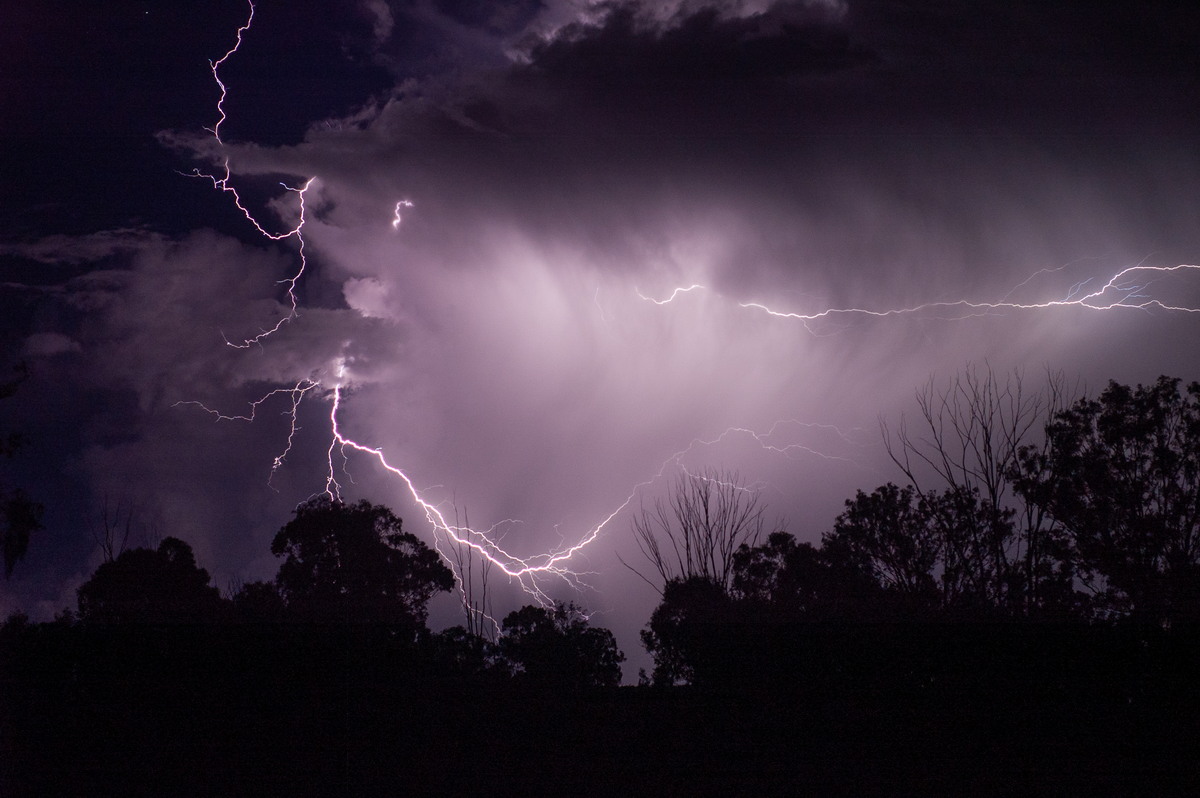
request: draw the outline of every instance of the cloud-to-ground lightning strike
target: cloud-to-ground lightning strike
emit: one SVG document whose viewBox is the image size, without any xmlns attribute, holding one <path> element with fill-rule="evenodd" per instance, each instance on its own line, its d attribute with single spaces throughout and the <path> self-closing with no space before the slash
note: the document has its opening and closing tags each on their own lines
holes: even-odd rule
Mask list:
<svg viewBox="0 0 1200 798">
<path fill-rule="evenodd" d="M 331 387 L 314 378 L 303 378 L 290 387 L 275 388 L 251 403 L 246 414 L 224 414 L 196 401 L 178 403 L 196 405 L 220 421 L 254 421 L 262 404 L 281 394 L 290 399 L 290 425 L 284 450 L 276 456 L 271 468 L 272 476 L 291 451 L 297 432 L 300 403 L 311 393 L 331 400 L 329 419 L 331 434 L 327 455 L 328 469 L 324 491 L 331 499 L 341 499 L 341 486 L 337 479 L 336 453 L 342 454 L 344 472 L 348 451 L 369 455 L 404 484 L 412 500 L 420 507 L 432 528 L 435 548 L 456 576 L 464 608 L 492 624 L 499 631 L 496 620 L 468 603 L 463 577 L 443 545 L 464 546 L 484 557 L 522 587 L 537 603 L 547 606 L 554 603 L 546 591 L 546 580 L 562 581 L 576 590 L 584 585 L 579 574 L 568 567 L 568 561 L 597 538 L 606 525 L 632 501 L 634 493 L 572 545 L 529 557 L 520 557 L 502 548 L 491 536 L 500 525 L 482 531 L 450 523 L 439 507 L 425 498 L 407 473 L 388 461 L 382 449 L 363 444 L 344 435 L 338 419 L 343 399 L 345 367 L 339 364 L 336 383 Z M 224 157 L 222 177 L 197 172 L 193 174 L 211 179 L 214 187 L 231 195 L 237 208 L 262 236 L 275 242 L 294 237 L 298 243 L 299 267 L 294 275 L 283 282 L 291 309 L 273 326 L 237 344 L 226 339 L 228 346 L 241 349 L 260 344 L 298 314 L 297 283 L 306 270 L 304 227 L 306 221 L 305 194 L 317 178 L 309 178 L 300 189 L 281 184 L 299 197 L 299 218 L 293 228 L 273 234 L 260 223 L 242 201 L 232 182 L 230 158 Z M 238 51 L 254 19 L 254 5 L 250 1 L 247 21 L 238 29 L 234 46 L 209 66 L 221 93 L 217 106 L 219 120 L 210 130 L 218 147 L 225 146 L 219 129 L 227 119 L 224 106 L 228 91 L 219 74 L 221 66 Z M 401 209 L 414 207 L 407 198 L 396 203 L 391 224 L 397 230 L 401 223 Z"/>
</svg>

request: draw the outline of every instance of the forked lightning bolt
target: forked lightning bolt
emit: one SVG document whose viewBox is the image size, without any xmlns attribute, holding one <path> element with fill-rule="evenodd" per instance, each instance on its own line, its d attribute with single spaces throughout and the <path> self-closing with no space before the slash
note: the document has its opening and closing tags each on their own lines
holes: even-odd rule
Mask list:
<svg viewBox="0 0 1200 798">
<path fill-rule="evenodd" d="M 261 406 L 276 396 L 288 396 L 290 424 L 285 447 L 274 459 L 271 474 L 281 467 L 292 448 L 297 433 L 300 403 L 311 394 L 330 399 L 329 421 L 331 434 L 327 454 L 328 469 L 324 492 L 334 500 L 342 498 L 335 460 L 340 453 L 344 473 L 350 451 L 367 455 L 402 482 L 432 527 L 435 547 L 456 576 L 464 607 L 499 628 L 497 621 L 467 602 L 467 589 L 455 563 L 442 546 L 455 545 L 469 548 L 502 570 L 540 604 L 547 606 L 553 603 L 546 591 L 549 582 L 560 581 L 574 588 L 582 587 L 581 575 L 570 569 L 566 563 L 598 537 L 605 526 L 630 503 L 634 494 L 578 540 L 575 544 L 531 557 L 520 557 L 506 550 L 491 536 L 501 524 L 482 531 L 450 523 L 440 507 L 427 500 L 406 472 L 389 462 L 381 448 L 363 444 L 344 435 L 338 418 L 343 402 L 344 366 L 338 366 L 337 382 L 331 387 L 314 378 L 301 379 L 292 386 L 276 388 L 251 403 L 246 414 L 224 414 L 196 401 L 178 403 L 195 405 L 214 416 L 216 421 L 254 421 Z M 221 176 L 194 171 L 194 175 L 210 179 L 214 187 L 230 195 L 237 208 L 260 234 L 275 242 L 295 237 L 299 247 L 299 267 L 292 277 L 284 281 L 290 309 L 274 326 L 238 343 L 225 339 L 229 346 L 242 349 L 261 343 L 298 314 L 297 284 L 307 268 L 304 232 L 306 220 L 305 194 L 314 184 L 316 178 L 310 178 L 299 188 L 280 184 L 298 196 L 299 211 L 296 225 L 281 232 L 270 232 L 251 212 L 232 183 L 233 171 L 228 155 L 223 160 Z M 227 120 L 225 104 L 229 91 L 220 76 L 220 68 L 237 52 L 253 22 L 255 6 L 249 1 L 249 15 L 237 32 L 235 44 L 219 59 L 211 63 L 212 75 L 220 91 L 217 124 L 208 129 L 219 149 L 225 147 L 220 128 Z M 413 207 L 411 200 L 399 200 L 394 206 L 392 227 L 397 230 L 401 223 L 401 209 Z"/>
</svg>

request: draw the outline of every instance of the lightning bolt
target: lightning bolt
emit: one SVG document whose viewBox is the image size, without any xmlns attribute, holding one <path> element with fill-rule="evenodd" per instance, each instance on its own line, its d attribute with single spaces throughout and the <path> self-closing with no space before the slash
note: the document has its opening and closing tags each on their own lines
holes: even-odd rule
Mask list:
<svg viewBox="0 0 1200 798">
<path fill-rule="evenodd" d="M 286 293 L 289 309 L 272 327 L 261 329 L 257 335 L 243 339 L 240 343 L 224 338 L 226 344 L 232 348 L 245 349 L 261 343 L 263 339 L 277 332 L 286 324 L 299 315 L 299 301 L 296 293 L 297 285 L 307 269 L 307 260 L 303 230 L 306 220 L 305 196 L 316 180 L 310 177 L 299 189 L 280 182 L 287 192 L 295 193 L 298 198 L 298 219 L 294 226 L 281 232 L 271 232 L 260 222 L 244 203 L 238 191 L 232 183 L 231 159 L 226 155 L 222 160 L 223 176 L 219 176 L 194 169 L 191 176 L 210 180 L 215 188 L 231 196 L 236 207 L 257 231 L 266 238 L 276 242 L 294 238 L 298 243 L 298 268 L 292 276 L 278 282 L 287 286 Z M 242 47 L 244 34 L 250 30 L 256 9 L 252 0 L 248 0 L 248 15 L 246 20 L 237 30 L 234 45 L 219 59 L 209 62 L 212 76 L 219 89 L 219 97 L 216 105 L 218 120 L 211 128 L 204 128 L 211 133 L 218 149 L 226 149 L 219 130 L 228 119 L 225 107 L 229 89 L 220 77 L 220 69 Z M 399 220 L 397 204 L 397 225 Z"/>
<path fill-rule="evenodd" d="M 635 286 L 635 293 L 642 299 L 661 306 L 672 302 L 678 297 L 683 294 L 698 290 L 705 290 L 705 286 L 698 284 L 694 284 L 686 287 L 678 287 L 673 290 L 669 296 L 661 300 L 646 296 L 639 291 Z"/>
<path fill-rule="evenodd" d="M 239 50 L 242 44 L 244 34 L 250 30 L 254 19 L 255 7 L 252 1 L 248 0 L 249 9 L 247 18 L 244 24 L 238 28 L 234 45 L 219 59 L 215 61 L 210 61 L 210 68 L 214 79 L 220 90 L 220 96 L 217 103 L 218 120 L 212 128 L 206 128 L 214 137 L 219 144 L 223 143 L 220 134 L 220 127 L 227 119 L 224 105 L 228 91 L 220 76 L 220 67 Z"/>
<path fill-rule="evenodd" d="M 394 230 L 398 230 L 402 221 L 401 210 L 402 207 L 407 208 L 413 207 L 413 203 L 408 200 L 400 200 L 395 205 L 393 213 L 394 218 L 391 224 Z"/>
<path fill-rule="evenodd" d="M 1032 302 L 1018 302 L 1007 298 L 1041 274 L 1059 270 L 1044 269 L 1027 278 L 1008 292 L 1003 299 L 992 301 L 952 300 L 927 302 L 905 307 L 876 309 L 863 307 L 829 308 L 809 313 L 779 310 L 758 301 L 737 302 L 740 307 L 761 312 L 774 317 L 800 321 L 809 332 L 817 333 L 810 323 L 838 317 L 861 316 L 880 318 L 914 315 L 940 311 L 958 311 L 946 317 L 955 320 L 1005 311 L 1030 311 L 1054 308 L 1073 307 L 1091 311 L 1158 310 L 1167 312 L 1200 313 L 1200 307 L 1172 304 L 1145 293 L 1154 282 L 1170 274 L 1200 272 L 1200 265 L 1182 264 L 1171 266 L 1156 266 L 1141 263 L 1120 269 L 1094 290 L 1088 291 L 1084 288 L 1095 279 L 1090 278 L 1072 285 L 1061 298 Z M 712 290 L 699 283 L 688 286 L 676 288 L 664 299 L 655 299 L 635 290 L 639 298 L 661 306 L 674 302 L 682 295 L 697 290 Z"/>
<path fill-rule="evenodd" d="M 465 608 L 491 624 L 498 633 L 500 624 L 482 610 L 468 605 L 466 585 L 446 547 L 453 545 L 469 549 L 493 564 L 543 607 L 554 605 L 548 591 L 550 583 L 561 582 L 577 590 L 587 586 L 582 575 L 568 567 L 568 562 L 600 536 L 603 529 L 632 501 L 633 494 L 571 545 L 523 558 L 505 549 L 495 538 L 499 528 L 515 522 L 510 518 L 482 531 L 449 522 L 443 509 L 425 497 L 408 473 L 389 461 L 382 449 L 348 438 L 342 431 L 339 416 L 344 400 L 346 370 L 343 362 L 335 370 L 336 382 L 330 386 L 315 378 L 301 379 L 292 386 L 273 389 L 250 403 L 248 413 L 227 415 L 196 400 L 176 403 L 195 406 L 212 416 L 216 422 L 254 422 L 262 405 L 279 396 L 287 396 L 290 424 L 285 446 L 271 465 L 271 477 L 284 463 L 299 431 L 299 406 L 310 394 L 328 398 L 330 439 L 327 451 L 328 468 L 324 491 L 331 499 L 341 499 L 342 487 L 338 480 L 337 456 L 342 456 L 341 472 L 346 474 L 351 452 L 367 456 L 399 480 L 431 526 L 435 548 L 454 574 Z M 273 233 L 250 211 L 232 182 L 233 172 L 229 156 L 224 156 L 220 176 L 194 170 L 191 176 L 209 179 L 215 188 L 227 194 L 248 222 L 265 238 L 277 242 L 294 238 L 298 245 L 298 268 L 290 278 L 280 281 L 286 288 L 288 311 L 271 327 L 239 342 L 224 339 L 228 346 L 242 350 L 262 342 L 300 314 L 296 287 L 308 267 L 305 251 L 306 195 L 317 179 L 312 176 L 299 188 L 280 183 L 285 190 L 298 196 L 298 218 L 293 227 Z M 209 62 L 213 78 L 219 89 L 216 124 L 208 129 L 218 150 L 226 148 L 220 129 L 228 118 L 225 107 L 229 89 L 219 74 L 222 66 L 237 53 L 253 23 L 255 6 L 248 0 L 249 14 L 237 31 L 234 45 L 219 59 Z M 401 209 L 414 207 L 412 201 L 405 199 L 395 203 L 391 227 L 398 231 L 402 220 Z"/>
<path fill-rule="evenodd" d="M 216 421 L 237 421 L 254 422 L 261 405 L 277 395 L 287 395 L 290 399 L 290 410 L 285 413 L 291 418 L 285 448 L 274 459 L 268 480 L 269 486 L 274 475 L 282 465 L 293 447 L 295 436 L 299 430 L 298 417 L 300 403 L 308 392 L 321 387 L 321 383 L 304 378 L 291 387 L 274 389 L 249 404 L 249 413 L 240 415 L 227 415 L 209 407 L 202 402 L 191 400 L 176 402 L 173 407 L 191 405 L 196 406 L 214 417 Z"/>
</svg>

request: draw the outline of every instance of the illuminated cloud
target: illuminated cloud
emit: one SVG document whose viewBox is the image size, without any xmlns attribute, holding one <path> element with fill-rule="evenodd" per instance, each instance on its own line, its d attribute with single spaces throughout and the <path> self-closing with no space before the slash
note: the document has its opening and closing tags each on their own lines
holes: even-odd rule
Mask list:
<svg viewBox="0 0 1200 798">
<path fill-rule="evenodd" d="M 1075 296 L 1137 262 L 1166 267 L 1199 260 L 1195 103 L 1171 65 L 1188 30 L 1148 13 L 1134 20 L 1037 11 L 1029 4 L 989 4 L 987 14 L 950 6 L 920 15 L 896 3 L 447 3 L 363 3 L 350 53 L 391 80 L 329 103 L 322 116 L 271 124 L 273 89 L 244 65 L 271 41 L 263 28 L 231 59 L 222 147 L 202 127 L 217 122 L 212 104 L 195 109 L 195 125 L 158 132 L 182 170 L 223 175 L 225 160 L 256 219 L 277 235 L 299 223 L 297 187 L 305 185 L 305 276 L 297 282 L 298 316 L 244 351 L 226 346 L 257 337 L 291 312 L 284 281 L 297 273 L 298 240 L 265 241 L 206 179 L 178 177 L 227 215 L 171 236 L 130 229 L 0 246 L 0 254 L 61 266 L 108 259 L 57 284 L 62 318 L 44 318 L 20 340 L 78 346 L 87 359 L 69 377 L 88 389 L 129 394 L 133 408 L 98 410 L 89 428 L 124 429 L 122 436 L 96 433 L 73 456 L 90 491 L 138 484 L 172 532 L 188 539 L 217 578 L 264 578 L 274 569 L 265 544 L 295 503 L 324 488 L 332 386 L 345 387 L 339 419 L 344 434 L 387 453 L 441 509 L 461 509 L 518 557 L 573 545 L 629 498 L 653 500 L 676 464 L 739 467 L 801 539 L 815 540 L 853 491 L 895 478 L 878 446 L 877 416 L 897 417 L 924 379 L 985 360 L 998 370 L 1057 368 L 1090 380 L 1148 381 L 1161 372 L 1195 376 L 1195 317 L 1156 310 L 1105 314 L 1078 308 L 952 307 L 951 302 L 1033 304 Z M 615 561 L 636 554 L 621 514 L 576 561 L 595 591 L 582 595 L 631 652 L 655 597 Z M 424 514 L 394 477 L 361 453 L 349 457 L 345 491 L 390 505 L 419 532 Z M 286 396 L 264 403 L 254 424 L 215 420 L 187 400 L 237 416 L 268 391 L 309 379 L 324 383 L 304 401 L 294 445 L 278 470 L 271 467 L 287 442 Z M 842 314 L 804 322 L 763 314 L 756 306 L 809 317 L 834 307 L 885 311 L 942 302 L 905 316 Z M 1164 274 L 1145 290 L 1196 306 L 1196 279 Z M 273 49 L 303 85 L 320 67 Z"/>
</svg>

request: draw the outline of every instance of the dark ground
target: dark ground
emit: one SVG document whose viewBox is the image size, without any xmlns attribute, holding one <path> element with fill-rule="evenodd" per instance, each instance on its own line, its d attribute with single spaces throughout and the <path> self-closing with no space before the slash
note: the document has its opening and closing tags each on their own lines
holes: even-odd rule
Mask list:
<svg viewBox="0 0 1200 798">
<path fill-rule="evenodd" d="M 809 630 L 802 646 L 795 635 L 759 634 L 760 650 L 743 659 L 742 679 L 708 688 L 558 690 L 481 676 L 452 675 L 376 631 L 233 628 L 102 630 L 47 624 L 6 631 L 0 654 L 3 658 L 0 795 L 197 795 L 937 795 L 941 794 L 1136 795 L 1193 794 L 1200 790 L 1200 689 L 1195 681 L 1195 636 L 1146 641 L 1134 635 L 1095 637 L 1048 629 L 1013 635 L 992 628 Z M 770 669 L 752 667 L 763 646 L 779 652 Z M 783 662 L 796 670 L 782 679 Z"/>
</svg>

